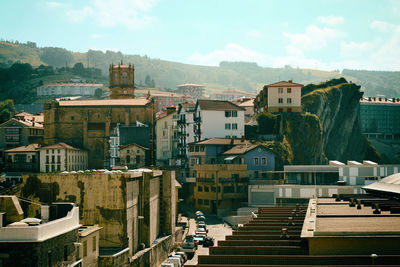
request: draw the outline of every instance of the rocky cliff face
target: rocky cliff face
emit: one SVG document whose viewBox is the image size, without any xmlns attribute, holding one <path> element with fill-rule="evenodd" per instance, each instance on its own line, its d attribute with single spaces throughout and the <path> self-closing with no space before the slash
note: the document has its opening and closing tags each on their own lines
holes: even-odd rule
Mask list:
<svg viewBox="0 0 400 267">
<path fill-rule="evenodd" d="M 321 84 L 322 89 L 316 88 L 302 97 L 303 111 L 309 112 L 317 115 L 320 121 L 322 130 L 322 150 L 326 157 L 331 160 L 347 161 L 348 160 L 356 160 L 360 161 L 364 159 L 379 161 L 380 157 L 366 139 L 361 133 L 358 117 L 359 101 L 363 94 L 360 90 L 360 86 L 352 83 L 348 83 L 345 79 L 339 79 L 332 83 L 332 81 L 327 82 L 329 86 L 325 87 L 326 84 Z"/>
<path fill-rule="evenodd" d="M 344 78 L 332 80 L 318 85 L 311 84 L 304 87 L 302 100 L 303 108 L 303 114 L 289 113 L 281 115 L 280 123 L 281 143 L 285 143 L 285 147 L 290 149 L 284 153 L 278 152 L 277 162 L 279 170 L 285 164 L 326 164 L 328 160 L 338 160 L 344 162 L 348 160 L 354 160 L 361 161 L 365 159 L 380 162 L 380 156 L 361 133 L 358 117 L 359 100 L 362 95 L 360 91 L 360 86 L 347 82 Z M 266 145 L 272 148 L 279 147 L 275 142 L 269 142 Z"/>
</svg>

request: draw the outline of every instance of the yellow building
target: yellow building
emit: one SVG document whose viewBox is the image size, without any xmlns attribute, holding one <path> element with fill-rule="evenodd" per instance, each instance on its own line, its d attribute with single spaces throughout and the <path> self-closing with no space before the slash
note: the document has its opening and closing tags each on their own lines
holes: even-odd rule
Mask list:
<svg viewBox="0 0 400 267">
<path fill-rule="evenodd" d="M 110 65 L 110 83 L 111 99 L 105 100 L 56 100 L 50 104 L 45 104 L 44 121 L 44 142 L 49 145 L 61 142 L 67 143 L 75 147 L 88 150 L 89 154 L 89 168 L 99 168 L 108 167 L 109 156 L 109 138 L 112 131 L 118 123 L 123 124 L 127 126 L 134 125 L 138 122 L 144 123 L 151 127 L 150 142 L 150 151 L 151 163 L 154 158 L 154 144 L 153 140 L 154 134 L 155 108 L 153 99 L 139 98 L 134 98 L 134 80 L 133 75 L 134 69 L 132 65 L 127 66 L 121 65 L 116 66 Z"/>
<path fill-rule="evenodd" d="M 247 164 L 200 164 L 198 165 L 194 165 L 194 169 L 196 174 L 196 184 L 194 190 L 194 194 L 195 206 L 199 209 L 216 213 L 221 213 L 232 210 L 240 205 L 241 202 L 247 202 Z"/>
</svg>

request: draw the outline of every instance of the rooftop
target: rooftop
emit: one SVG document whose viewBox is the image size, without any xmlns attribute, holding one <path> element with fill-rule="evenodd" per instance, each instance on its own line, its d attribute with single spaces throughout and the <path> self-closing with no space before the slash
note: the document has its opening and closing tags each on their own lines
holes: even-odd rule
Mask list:
<svg viewBox="0 0 400 267">
<path fill-rule="evenodd" d="M 399 97 L 393 98 L 387 98 L 378 96 L 376 97 L 364 97 L 360 99 L 360 103 L 363 104 L 386 104 L 391 105 L 389 104 L 396 105 L 400 105 L 400 99 Z"/>
<path fill-rule="evenodd" d="M 400 173 L 396 173 L 380 180 L 380 181 L 371 184 L 363 187 L 363 189 L 367 191 L 368 192 L 377 192 L 393 194 L 398 195 L 400 194 Z"/>
<path fill-rule="evenodd" d="M 40 147 L 40 145 L 38 144 L 28 144 L 30 145 L 22 146 L 6 150 L 5 152 L 9 153 L 22 152 L 36 152 Z"/>
<path fill-rule="evenodd" d="M 48 83 L 50 84 L 45 84 L 40 87 L 103 87 L 104 85 L 105 84 L 101 84 L 85 83 Z"/>
<path fill-rule="evenodd" d="M 241 145 L 237 145 L 223 153 L 224 154 L 228 155 L 239 154 L 244 154 L 260 146 L 265 149 L 268 150 L 270 150 L 269 149 L 259 144 L 239 144 Z"/>
<path fill-rule="evenodd" d="M 236 139 L 226 138 L 209 138 L 211 139 L 207 139 L 200 141 L 191 143 L 189 144 L 202 145 L 233 145 L 246 144 L 250 145 L 251 143 L 247 140 Z"/>
<path fill-rule="evenodd" d="M 229 101 L 211 100 L 198 100 L 196 104 L 196 109 L 199 105 L 202 110 L 226 111 L 224 110 L 234 110 L 241 111 L 245 109 L 237 105 Z"/>
<path fill-rule="evenodd" d="M 52 145 L 44 146 L 41 148 L 40 147 L 41 151 L 43 149 L 64 149 L 77 150 L 81 150 L 77 148 L 75 148 L 69 145 L 62 142 L 58 143 Z"/>
<path fill-rule="evenodd" d="M 60 100 L 56 102 L 58 102 L 60 106 L 64 107 L 83 106 L 146 106 L 150 101 L 149 99 L 143 98 L 135 98 L 133 99 L 116 99 L 94 100 L 78 100 L 64 101 Z"/>
<path fill-rule="evenodd" d="M 100 230 L 104 227 L 99 227 L 99 225 L 81 225 L 83 226 L 79 227 L 78 232 L 80 237 L 84 237 L 90 235 L 90 234 Z"/>
<path fill-rule="evenodd" d="M 266 85 L 263 87 L 302 87 L 305 85 L 294 83 L 290 80 L 288 81 L 282 81 Z"/>
<path fill-rule="evenodd" d="M 203 87 L 205 86 L 197 84 L 189 83 L 184 83 L 186 84 L 177 85 L 177 87 Z"/>
</svg>

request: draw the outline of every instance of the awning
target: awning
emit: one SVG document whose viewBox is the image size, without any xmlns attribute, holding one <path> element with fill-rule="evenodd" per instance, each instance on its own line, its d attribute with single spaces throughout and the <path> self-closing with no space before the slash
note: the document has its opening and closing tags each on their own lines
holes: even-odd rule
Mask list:
<svg viewBox="0 0 400 267">
<path fill-rule="evenodd" d="M 231 156 L 224 159 L 226 161 L 230 161 L 234 160 L 237 156 Z"/>
</svg>

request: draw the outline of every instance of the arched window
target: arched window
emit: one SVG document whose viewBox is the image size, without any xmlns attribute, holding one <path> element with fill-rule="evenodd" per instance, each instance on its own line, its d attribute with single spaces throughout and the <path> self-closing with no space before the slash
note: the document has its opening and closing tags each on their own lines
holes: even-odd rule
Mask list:
<svg viewBox="0 0 400 267">
<path fill-rule="evenodd" d="M 116 72 L 114 75 L 114 83 L 118 83 L 118 75 Z"/>
<path fill-rule="evenodd" d="M 122 83 L 124 84 L 128 84 L 128 76 L 126 72 L 123 72 L 122 75 Z"/>
</svg>

